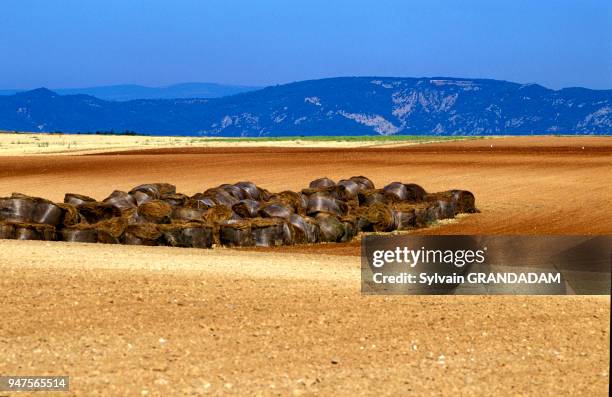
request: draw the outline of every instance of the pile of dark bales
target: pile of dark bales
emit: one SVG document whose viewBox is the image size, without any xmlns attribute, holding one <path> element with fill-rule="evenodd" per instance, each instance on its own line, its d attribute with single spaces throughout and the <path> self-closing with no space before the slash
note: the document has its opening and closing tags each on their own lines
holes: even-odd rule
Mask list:
<svg viewBox="0 0 612 397">
<path fill-rule="evenodd" d="M 425 227 L 438 220 L 452 218 L 459 213 L 476 212 L 474 195 L 468 191 L 454 190 L 428 194 L 420 185 L 393 182 L 378 190 L 367 177 L 357 176 L 335 182 L 325 177 L 312 181 L 308 187 L 299 192 L 287 191 L 272 193 L 250 182 L 222 185 L 191 196 L 176 192 L 175 186 L 165 183 L 143 184 L 128 192 L 115 191 L 101 202 L 86 196 L 70 193 L 66 194 L 63 203 L 54 203 L 48 200 L 14 193 L 9 197 L 0 198 L 0 238 L 5 239 L 62 241 L 208 248 L 217 245 L 230 247 L 290 245 L 350 241 L 360 232 L 387 232 Z"/>
</svg>

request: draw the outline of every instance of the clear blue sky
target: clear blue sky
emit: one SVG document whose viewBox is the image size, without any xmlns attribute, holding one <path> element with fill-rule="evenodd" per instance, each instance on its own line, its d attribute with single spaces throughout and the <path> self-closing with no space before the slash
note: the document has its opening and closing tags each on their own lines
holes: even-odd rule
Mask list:
<svg viewBox="0 0 612 397">
<path fill-rule="evenodd" d="M 370 75 L 391 76 L 446 76 L 496 78 L 526 83 L 536 82 L 552 88 L 583 86 L 594 88 L 612 88 L 612 1 L 515 0 L 449 1 L 424 0 L 420 1 L 298 0 L 223 0 L 1 0 L 0 5 L 0 88 L 32 88 L 42 86 L 56 88 L 131 83 L 157 86 L 192 81 L 263 85 L 334 76 Z"/>
</svg>

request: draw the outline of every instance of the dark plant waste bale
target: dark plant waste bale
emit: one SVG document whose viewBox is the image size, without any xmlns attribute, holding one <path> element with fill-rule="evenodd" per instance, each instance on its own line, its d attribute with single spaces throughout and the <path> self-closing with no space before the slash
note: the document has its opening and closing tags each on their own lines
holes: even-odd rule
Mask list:
<svg viewBox="0 0 612 397">
<path fill-rule="evenodd" d="M 164 201 L 173 207 L 180 207 L 184 206 L 186 202 L 190 199 L 188 195 L 178 193 L 177 194 L 169 195 L 164 197 L 163 200 Z"/>
<path fill-rule="evenodd" d="M 347 209 L 347 213 L 349 214 L 356 215 L 359 211 L 360 205 L 359 207 L 359 202 L 357 197 L 353 198 L 353 199 L 346 201 Z"/>
<path fill-rule="evenodd" d="M 32 216 L 36 203 L 31 197 L 10 197 L 6 198 L 0 198 L 0 219 L 9 222 L 20 222 L 25 223 L 32 222 Z"/>
<path fill-rule="evenodd" d="M 256 218 L 251 221 L 252 240 L 255 246 L 269 247 L 274 246 L 279 246 L 291 242 L 291 235 L 287 236 L 287 224 L 283 221 L 279 219 L 267 218 Z"/>
<path fill-rule="evenodd" d="M 63 202 L 67 204 L 77 205 L 82 204 L 88 202 L 95 202 L 96 200 L 90 197 L 83 195 L 72 193 L 66 193 L 64 197 L 64 201 Z"/>
<path fill-rule="evenodd" d="M 354 176 L 349 178 L 349 180 L 353 181 L 360 185 L 362 191 L 375 189 L 375 185 L 374 184 L 369 178 L 362 176 Z"/>
<path fill-rule="evenodd" d="M 137 211 L 138 215 L 143 218 L 146 222 L 157 223 L 159 224 L 164 223 L 169 223 L 171 214 L 173 210 L 172 206 L 164 201 L 160 200 L 153 200 L 142 204 L 138 206 Z"/>
<path fill-rule="evenodd" d="M 301 190 L 301 194 L 306 198 L 306 206 L 308 205 L 308 201 L 312 195 L 319 194 L 317 195 L 333 198 L 337 198 L 336 185 L 330 187 L 314 188 L 306 188 Z"/>
<path fill-rule="evenodd" d="M 385 195 L 381 189 L 376 189 L 374 190 L 369 190 L 363 191 L 358 194 L 358 201 L 360 206 L 369 206 L 378 203 L 383 203 L 383 204 L 387 202 Z"/>
<path fill-rule="evenodd" d="M 130 245 L 144 245 L 151 246 L 158 245 L 161 232 L 156 224 L 148 223 L 143 223 L 141 224 L 128 225 L 123 238 L 123 243 Z"/>
<path fill-rule="evenodd" d="M 365 212 L 361 212 L 356 215 L 356 228 L 358 232 L 361 231 L 369 232 L 373 231 L 373 226 L 371 222 L 364 213 Z"/>
<path fill-rule="evenodd" d="M 56 241 L 57 239 L 57 231 L 56 227 L 49 225 L 42 224 L 40 225 L 35 225 L 35 228 L 42 234 L 43 238 L 43 240 L 48 241 Z"/>
<path fill-rule="evenodd" d="M 234 185 L 243 191 L 245 195 L 245 199 L 258 200 L 260 199 L 260 194 L 261 192 L 259 188 L 254 183 L 246 181 L 242 181 L 240 182 L 239 182 Z"/>
<path fill-rule="evenodd" d="M 197 221 L 201 222 L 204 221 L 204 215 L 206 211 L 202 209 L 181 207 L 174 207 L 171 216 L 171 221 Z"/>
<path fill-rule="evenodd" d="M 160 226 L 164 242 L 169 246 L 178 247 L 205 248 L 210 248 L 213 243 L 213 230 L 212 226 L 194 222 L 188 222 L 184 223 L 178 223 Z"/>
<path fill-rule="evenodd" d="M 243 218 L 254 218 L 258 216 L 258 213 L 261 207 L 259 202 L 253 199 L 244 199 L 237 203 L 232 206 L 232 210 L 237 214 Z"/>
<path fill-rule="evenodd" d="M 438 204 L 432 203 L 423 203 L 415 206 L 415 223 L 416 227 L 425 227 L 430 224 L 438 220 L 438 214 L 436 210 Z"/>
<path fill-rule="evenodd" d="M 15 239 L 15 228 L 14 224 L 5 222 L 0 222 L 0 239 Z"/>
<path fill-rule="evenodd" d="M 295 244 L 294 239 L 294 233 L 293 229 L 288 221 L 284 220 L 282 223 L 282 225 L 283 243 L 286 245 L 290 245 Z"/>
<path fill-rule="evenodd" d="M 458 212 L 463 213 L 474 213 L 479 212 L 475 205 L 475 199 L 474 195 L 470 192 L 465 190 L 451 190 L 452 198 L 455 203 Z"/>
<path fill-rule="evenodd" d="M 253 246 L 254 242 L 252 236 L 250 221 L 242 220 L 228 220 L 220 223 L 219 226 L 220 243 L 224 246 L 230 247 Z"/>
<path fill-rule="evenodd" d="M 55 226 L 62 222 L 63 211 L 61 207 L 54 203 L 48 200 L 36 197 L 32 197 L 18 193 L 13 193 L 9 198 L 0 198 L 0 220 L 12 222 L 31 223 L 40 223 Z"/>
<path fill-rule="evenodd" d="M 78 224 L 83 220 L 77 209 L 75 205 L 70 204 L 66 203 L 57 203 L 57 206 L 63 210 L 61 224 L 64 226 L 72 226 Z"/>
<path fill-rule="evenodd" d="M 111 195 L 103 200 L 103 202 L 111 205 L 116 207 L 121 210 L 132 208 L 137 208 L 137 203 L 133 196 L 123 191 L 115 190 Z"/>
<path fill-rule="evenodd" d="M 20 240 L 43 240 L 42 236 L 38 232 L 37 230 L 27 226 L 27 224 L 15 224 L 15 239 Z"/>
<path fill-rule="evenodd" d="M 87 223 L 96 223 L 100 221 L 112 218 L 121 216 L 121 210 L 114 206 L 110 204 L 98 202 L 90 202 L 78 205 L 76 208 L 81 217 L 85 219 Z"/>
<path fill-rule="evenodd" d="M 326 177 L 322 178 L 321 178 L 311 181 L 309 185 L 309 188 L 321 188 L 335 186 L 335 182 L 332 180 Z"/>
<path fill-rule="evenodd" d="M 355 187 L 352 182 L 350 183 L 340 184 L 332 186 L 319 188 L 308 188 L 301 191 L 302 196 L 306 196 L 306 205 L 311 196 L 315 195 L 319 196 L 323 196 L 335 199 L 342 201 L 352 201 L 357 199 L 358 189 L 354 192 L 347 189 L 346 185 Z"/>
<path fill-rule="evenodd" d="M 137 205 L 139 205 L 151 200 L 160 198 L 159 190 L 154 185 L 150 184 L 144 184 L 135 187 L 128 192 L 135 200 Z"/>
<path fill-rule="evenodd" d="M 420 206 L 416 208 L 415 208 L 414 212 L 415 216 L 414 223 L 415 223 L 415 227 L 419 228 L 426 227 L 428 222 L 430 222 L 429 217 L 429 213 L 426 206 Z"/>
<path fill-rule="evenodd" d="M 342 180 L 338 182 L 337 186 L 342 188 L 342 199 L 349 200 L 357 198 L 360 191 L 363 191 L 362 186 L 356 182 L 351 180 Z"/>
<path fill-rule="evenodd" d="M 346 216 L 339 219 L 342 224 L 344 228 L 344 232 L 342 236 L 339 241 L 342 242 L 346 242 L 350 241 L 357 235 L 359 231 L 357 228 L 357 218 L 354 216 Z"/>
<path fill-rule="evenodd" d="M 471 192 L 463 190 L 451 190 L 449 191 L 427 194 L 425 200 L 429 202 L 445 202 L 450 203 L 454 211 L 454 212 L 451 216 L 449 211 L 444 213 L 452 217 L 459 213 L 471 213 L 478 212 L 475 206 L 475 197 Z"/>
<path fill-rule="evenodd" d="M 240 198 L 235 197 L 231 194 L 225 190 L 221 189 L 217 189 L 214 194 L 212 198 L 217 204 L 218 205 L 224 205 L 231 208 L 233 205 L 240 201 Z"/>
<path fill-rule="evenodd" d="M 258 213 L 261 217 L 266 218 L 280 218 L 288 220 L 293 212 L 287 205 L 273 203 L 265 206 L 260 209 Z"/>
<path fill-rule="evenodd" d="M 141 191 L 136 191 L 134 192 L 130 192 L 130 194 L 135 200 L 137 204 L 138 206 L 147 202 L 158 198 L 158 196 L 154 196 L 150 195 L 145 192 Z"/>
<path fill-rule="evenodd" d="M 156 183 L 155 185 L 160 193 L 160 197 L 162 198 L 176 194 L 176 186 L 168 183 Z"/>
<path fill-rule="evenodd" d="M 128 224 L 129 225 L 146 223 L 146 221 L 143 217 L 139 215 L 136 208 L 132 208 L 121 212 L 121 218 L 127 219 L 126 220 Z"/>
<path fill-rule="evenodd" d="M 449 219 L 454 217 L 457 213 L 456 207 L 456 203 L 451 200 L 439 199 L 434 204 L 436 205 L 434 210 L 435 210 L 437 219 Z"/>
<path fill-rule="evenodd" d="M 319 227 L 315 219 L 313 218 L 296 214 L 291 214 L 289 221 L 292 228 L 293 243 L 298 244 L 315 243 L 319 241 L 320 235 Z"/>
<path fill-rule="evenodd" d="M 284 191 L 272 195 L 268 198 L 268 202 L 273 203 L 281 204 L 290 208 L 291 212 L 299 213 L 303 213 L 306 207 L 307 203 L 307 199 L 300 193 L 295 192 L 291 191 Z"/>
<path fill-rule="evenodd" d="M 370 206 L 369 206 L 366 212 L 366 216 L 369 221 L 372 225 L 374 231 L 379 232 L 386 232 L 394 230 L 395 225 L 393 215 L 393 213 L 388 205 L 380 203 L 376 203 Z"/>
<path fill-rule="evenodd" d="M 336 217 L 332 215 L 321 213 L 316 216 L 316 220 L 319 226 L 320 232 L 320 241 L 325 242 L 339 242 L 345 233 L 345 228 L 342 222 Z"/>
<path fill-rule="evenodd" d="M 32 222 L 46 224 L 50 225 L 55 226 L 59 225 L 62 221 L 63 215 L 63 210 L 57 205 L 50 201 L 42 199 L 38 199 L 33 210 L 32 215 Z"/>
<path fill-rule="evenodd" d="M 337 216 L 343 216 L 347 214 L 348 210 L 348 205 L 344 202 L 328 196 L 324 193 L 316 193 L 309 196 L 307 211 L 307 215 L 315 215 L 318 213 L 324 213 L 331 214 Z"/>
<path fill-rule="evenodd" d="M 295 212 L 301 214 L 305 214 L 305 210 L 307 205 L 307 198 L 303 194 L 299 192 L 287 191 L 283 191 L 278 194 L 285 202 L 291 204 Z"/>
<path fill-rule="evenodd" d="M 217 188 L 213 188 L 205 191 L 199 198 L 207 198 L 211 199 L 215 205 L 223 205 L 230 208 L 235 204 L 241 200 L 236 198 L 223 189 Z"/>
<path fill-rule="evenodd" d="M 151 184 L 145 184 L 135 187 L 128 192 L 136 201 L 137 205 L 140 205 L 149 201 L 159 199 L 170 196 L 176 194 L 176 187 L 173 185 L 165 183 L 155 183 Z"/>
<path fill-rule="evenodd" d="M 394 182 L 387 185 L 383 188 L 383 192 L 386 197 L 388 202 L 406 202 L 415 203 L 422 202 L 425 198 L 427 194 L 424 189 L 420 186 L 413 183 L 409 184 L 405 184 L 398 182 Z"/>
<path fill-rule="evenodd" d="M 416 227 L 416 223 L 415 206 L 411 205 L 403 204 L 405 205 L 398 205 L 393 207 L 392 210 L 393 221 L 394 225 L 394 229 L 399 230 L 407 230 Z"/>
<path fill-rule="evenodd" d="M 202 193 L 198 193 L 187 200 L 184 206 L 190 208 L 205 209 L 212 208 L 218 204 L 210 197 L 206 196 Z"/>
<path fill-rule="evenodd" d="M 97 232 L 92 226 L 88 225 L 78 225 L 65 228 L 61 231 L 61 236 L 63 241 L 72 242 L 94 243 L 98 242 L 98 237 Z"/>
<path fill-rule="evenodd" d="M 440 213 L 438 204 L 436 203 L 428 203 L 430 204 L 426 204 L 427 212 L 427 223 L 433 223 L 439 220 Z"/>
<path fill-rule="evenodd" d="M 404 184 L 399 182 L 393 182 L 383 187 L 383 191 L 386 197 L 392 202 L 400 202 L 408 200 L 408 190 Z"/>
<path fill-rule="evenodd" d="M 137 186 L 130 190 L 129 194 L 133 195 L 138 192 L 143 193 L 148 196 L 152 199 L 157 199 L 176 194 L 176 188 L 174 185 L 166 183 L 152 183 L 150 184 L 144 184 Z M 138 204 L 142 204 L 139 201 Z"/>
<path fill-rule="evenodd" d="M 408 191 L 408 201 L 415 202 L 422 202 L 425 198 L 427 194 L 424 188 L 417 184 L 411 183 L 404 185 Z"/>
<path fill-rule="evenodd" d="M 227 193 L 237 200 L 242 200 L 248 198 L 248 196 L 245 191 L 238 187 L 234 185 L 228 184 L 224 184 L 219 186 L 219 188 Z"/>
<path fill-rule="evenodd" d="M 127 218 L 123 217 L 119 217 L 99 222 L 94 225 L 93 226 L 97 232 L 98 242 L 102 243 L 111 244 L 119 244 L 129 224 Z"/>
<path fill-rule="evenodd" d="M 204 217 L 205 221 L 209 223 L 216 223 L 232 219 L 235 215 L 231 208 L 224 205 L 217 205 L 210 208 L 205 212 Z"/>
<path fill-rule="evenodd" d="M 273 194 L 269 191 L 263 188 L 259 188 L 260 190 L 260 194 L 259 201 L 262 202 L 269 202 L 272 195 Z"/>
<path fill-rule="evenodd" d="M 55 228 L 52 226 L 43 224 L 23 223 L 15 223 L 15 239 L 20 240 L 39 240 L 52 241 L 56 240 L 56 235 Z"/>
</svg>

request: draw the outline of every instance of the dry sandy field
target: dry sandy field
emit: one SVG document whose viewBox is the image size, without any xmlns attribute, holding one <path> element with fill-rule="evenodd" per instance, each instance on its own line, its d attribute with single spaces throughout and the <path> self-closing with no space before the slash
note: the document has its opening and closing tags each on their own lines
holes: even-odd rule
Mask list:
<svg viewBox="0 0 612 397">
<path fill-rule="evenodd" d="M 268 395 L 607 395 L 609 380 L 610 297 L 432 296 L 361 296 L 359 242 L 256 250 L 205 250 L 0 240 L 0 374 L 41 375 L 71 375 L 71 396 Z M 0 156 L 0 197 L 16 191 L 60 201 L 68 191 L 103 199 L 114 189 L 126 190 L 145 182 L 170 182 L 181 192 L 194 193 L 222 183 L 250 180 L 270 190 L 299 189 L 318 177 L 340 178 L 365 174 L 379 186 L 395 180 L 418 183 L 430 191 L 460 188 L 474 192 L 480 212 L 419 232 L 427 234 L 612 234 L 612 138 L 529 137 L 488 139 L 417 145 L 392 144 L 372 147 L 208 147 L 166 148 L 77 155 Z"/>
<path fill-rule="evenodd" d="M 26 156 L 35 154 L 58 155 L 76 155 L 93 154 L 111 151 L 115 152 L 159 148 L 169 149 L 174 148 L 202 148 L 271 147 L 342 148 L 384 146 L 390 141 L 384 137 L 377 137 L 370 139 L 364 139 L 352 137 L 329 137 L 325 139 L 314 137 L 303 138 L 297 137 L 253 139 L 241 138 L 222 138 L 200 137 L 126 135 L 104 134 L 21 133 L 4 131 L 0 131 L 0 156 Z M 463 140 L 467 137 L 394 137 L 406 144 L 412 144 L 450 140 Z"/>
</svg>

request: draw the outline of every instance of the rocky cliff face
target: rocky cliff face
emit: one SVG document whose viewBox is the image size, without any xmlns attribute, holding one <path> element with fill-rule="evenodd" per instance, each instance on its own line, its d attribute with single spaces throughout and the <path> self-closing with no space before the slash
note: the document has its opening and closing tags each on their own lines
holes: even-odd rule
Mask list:
<svg viewBox="0 0 612 397">
<path fill-rule="evenodd" d="M 405 78 L 349 77 L 297 82 L 221 98 L 209 99 L 138 100 L 119 103 L 104 101 L 90 96 L 80 95 L 61 96 L 42 89 L 0 98 L 0 129 L 13 130 L 54 131 L 59 130 L 67 132 L 125 129 L 152 134 L 247 136 L 305 135 L 422 134 L 458 135 L 515 134 L 612 134 L 612 90 L 592 90 L 581 88 L 551 90 L 535 84 L 526 85 L 494 80 L 443 78 Z"/>
</svg>

